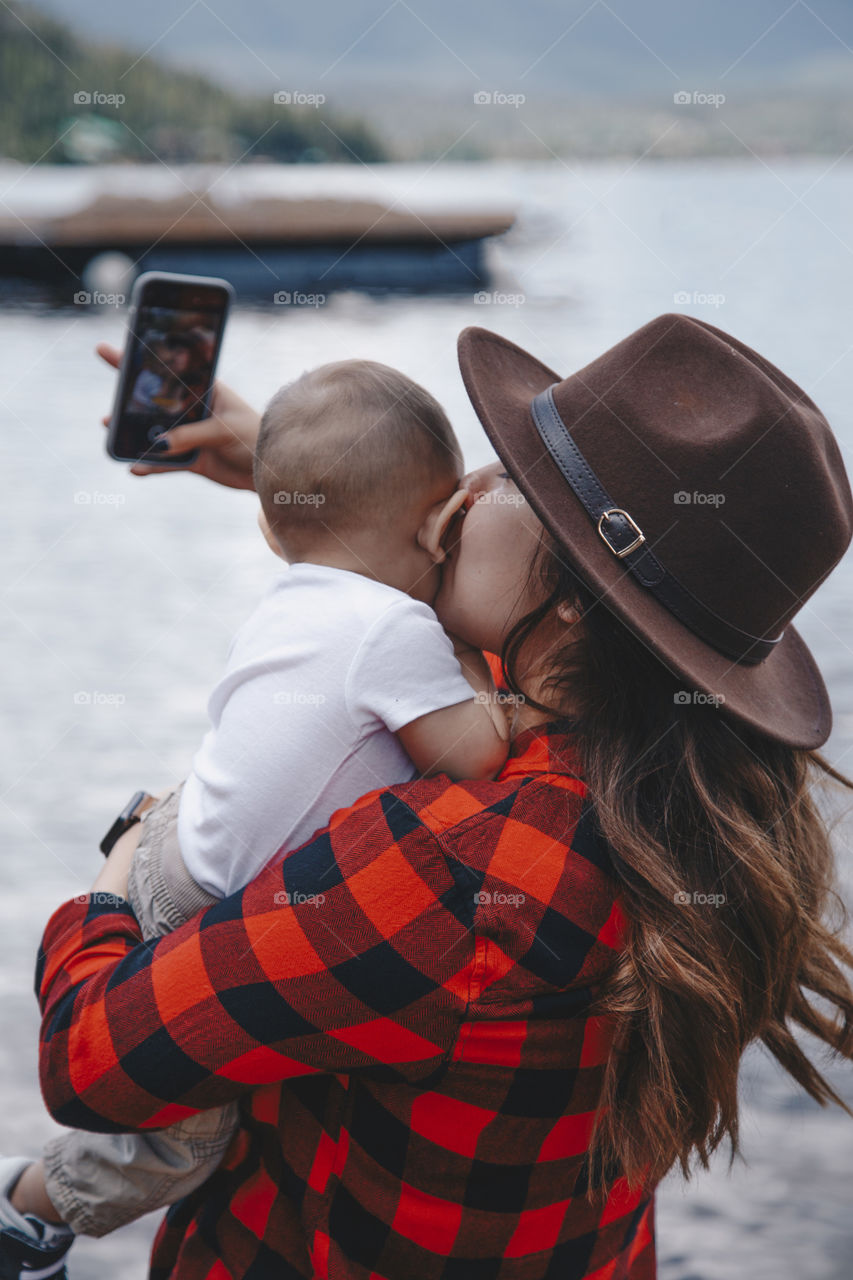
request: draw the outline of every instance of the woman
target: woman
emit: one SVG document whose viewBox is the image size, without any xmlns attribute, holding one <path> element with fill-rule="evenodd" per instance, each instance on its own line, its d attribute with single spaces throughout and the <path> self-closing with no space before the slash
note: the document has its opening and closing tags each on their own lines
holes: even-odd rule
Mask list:
<svg viewBox="0 0 853 1280">
<path fill-rule="evenodd" d="M 134 831 L 120 840 L 86 902 L 61 906 L 46 930 L 38 977 L 44 1015 L 40 1078 L 55 1118 L 94 1131 L 153 1127 L 237 1098 L 243 1122 L 217 1175 L 171 1210 L 154 1246 L 154 1277 L 544 1277 L 647 1280 L 655 1275 L 654 1186 L 668 1169 L 738 1140 L 737 1071 L 745 1046 L 760 1038 L 814 1099 L 840 1101 L 800 1049 L 790 1027 L 804 1026 L 841 1053 L 853 1057 L 853 993 L 842 970 L 853 958 L 823 917 L 834 885 L 830 839 L 810 795 L 817 777 L 841 778 L 818 753 L 832 722 L 825 686 L 791 620 L 844 553 L 853 532 L 853 500 L 835 440 L 818 409 L 789 379 L 736 339 L 687 316 L 659 317 L 565 380 L 498 335 L 470 328 L 459 339 L 464 384 L 501 460 L 465 478 L 471 496 L 459 527 L 429 525 L 421 537 L 446 563 L 436 608 L 447 629 L 500 658 L 518 705 L 511 756 L 497 781 L 457 784 L 439 777 L 370 793 L 282 863 L 149 949 L 123 899 Z M 249 488 L 254 414 L 220 386 L 213 420 L 171 431 L 172 449 L 203 448 L 194 469 L 223 483 Z"/>
</svg>

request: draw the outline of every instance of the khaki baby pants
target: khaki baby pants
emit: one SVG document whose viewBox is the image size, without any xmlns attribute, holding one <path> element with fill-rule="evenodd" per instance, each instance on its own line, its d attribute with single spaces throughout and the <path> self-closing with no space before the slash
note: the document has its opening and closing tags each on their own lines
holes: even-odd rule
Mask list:
<svg viewBox="0 0 853 1280">
<path fill-rule="evenodd" d="M 237 1124 L 237 1104 L 233 1103 L 221 1108 L 209 1109 L 158 1132 L 111 1135 L 70 1130 L 47 1143 L 44 1153 L 47 1193 L 67 1224 L 77 1233 L 100 1237 L 154 1210 L 173 1203 L 201 1185 L 219 1165 Z M 127 895 L 146 941 L 174 930 L 198 912 L 218 900 L 192 881 L 181 857 L 176 835 L 180 786 L 151 806 L 142 820 L 142 836 L 135 852 Z"/>
</svg>

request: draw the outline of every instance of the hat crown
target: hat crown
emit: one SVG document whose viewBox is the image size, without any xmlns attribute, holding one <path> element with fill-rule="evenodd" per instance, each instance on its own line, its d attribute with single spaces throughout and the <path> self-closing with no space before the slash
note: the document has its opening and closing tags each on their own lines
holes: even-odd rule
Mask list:
<svg viewBox="0 0 853 1280">
<path fill-rule="evenodd" d="M 838 445 L 823 414 L 803 390 L 751 348 L 705 322 L 675 313 L 658 317 L 552 388 L 554 403 L 574 441 L 617 507 L 624 509 L 642 531 L 655 556 L 694 595 L 723 619 L 757 636 L 779 634 L 841 558 L 853 535 L 853 499 Z"/>
<path fill-rule="evenodd" d="M 853 499 L 839 449 L 825 418 L 804 391 L 751 348 L 711 325 L 684 315 L 661 315 L 566 379 L 500 334 L 472 326 L 459 335 L 460 368 L 470 399 L 499 457 L 563 558 L 595 593 L 598 602 L 633 633 L 680 681 L 675 702 L 709 702 L 735 733 L 737 720 L 790 747 L 814 749 L 826 742 L 832 725 L 831 703 L 818 666 L 791 620 L 841 558 L 853 534 Z"/>
</svg>

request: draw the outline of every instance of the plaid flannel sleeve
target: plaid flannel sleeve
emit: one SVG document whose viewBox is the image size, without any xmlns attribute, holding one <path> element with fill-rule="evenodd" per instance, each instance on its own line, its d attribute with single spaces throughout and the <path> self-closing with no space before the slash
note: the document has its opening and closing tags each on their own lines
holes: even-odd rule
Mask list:
<svg viewBox="0 0 853 1280">
<path fill-rule="evenodd" d="M 433 1070 L 452 1049 L 465 1007 L 475 946 L 455 900 L 459 891 L 437 840 L 392 788 L 376 791 L 334 815 L 330 826 L 285 859 L 270 865 L 251 883 L 154 944 L 144 944 L 135 918 L 124 900 L 96 894 L 62 905 L 48 923 L 39 957 L 36 982 L 42 1013 L 40 1080 L 47 1107 L 58 1122 L 87 1130 L 111 1132 L 163 1127 L 263 1084 L 317 1072 L 386 1074 L 389 1079 L 417 1079 Z"/>
</svg>

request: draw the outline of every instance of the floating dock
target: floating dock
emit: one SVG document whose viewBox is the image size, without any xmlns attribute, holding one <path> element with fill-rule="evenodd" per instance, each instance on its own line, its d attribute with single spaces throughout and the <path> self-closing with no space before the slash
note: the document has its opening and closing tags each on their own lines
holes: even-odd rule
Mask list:
<svg viewBox="0 0 853 1280">
<path fill-rule="evenodd" d="M 324 294 L 343 288 L 381 291 L 475 291 L 488 281 L 483 243 L 513 226 L 514 214 L 504 211 L 418 212 L 365 200 L 332 198 L 298 199 L 263 197 L 237 202 L 216 202 L 209 193 L 188 193 L 166 199 L 134 198 L 101 193 L 83 207 L 67 213 L 25 218 L 8 214 L 0 218 L 0 276 L 36 281 L 73 292 L 81 288 L 92 262 L 104 254 L 123 254 L 133 265 L 133 272 L 164 270 L 224 276 L 243 295 Z"/>
</svg>

